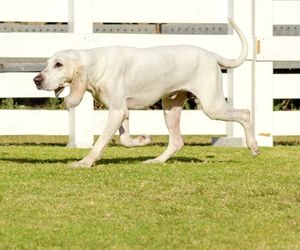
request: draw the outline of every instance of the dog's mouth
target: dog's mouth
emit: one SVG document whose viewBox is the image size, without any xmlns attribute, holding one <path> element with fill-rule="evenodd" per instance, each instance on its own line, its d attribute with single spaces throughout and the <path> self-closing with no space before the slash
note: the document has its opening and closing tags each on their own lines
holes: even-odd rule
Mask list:
<svg viewBox="0 0 300 250">
<path fill-rule="evenodd" d="M 55 94 L 55 95 L 58 99 L 59 96 L 63 91 L 65 87 L 58 87 L 58 88 L 54 90 Z"/>
</svg>

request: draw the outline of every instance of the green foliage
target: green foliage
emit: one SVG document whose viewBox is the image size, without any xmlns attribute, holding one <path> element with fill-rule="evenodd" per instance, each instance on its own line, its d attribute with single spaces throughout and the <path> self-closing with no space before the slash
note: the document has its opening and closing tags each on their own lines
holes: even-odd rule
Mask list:
<svg viewBox="0 0 300 250">
<path fill-rule="evenodd" d="M 5 98 L 7 99 L 2 99 L 1 102 L 1 108 L 4 109 L 14 109 L 15 107 L 14 103 L 14 99 L 12 98 Z"/>
<path fill-rule="evenodd" d="M 47 109 L 52 110 L 59 109 L 65 109 L 64 103 L 62 98 L 4 98 L 0 100 L 0 109 Z M 300 99 L 274 99 L 273 109 L 276 111 L 300 110 Z M 184 109 L 189 110 L 201 109 L 201 105 L 199 101 L 192 96 L 190 96 L 187 100 L 184 105 Z M 102 110 L 107 108 L 102 104 L 95 101 L 94 104 L 94 108 L 97 110 Z M 162 109 L 161 100 L 148 108 L 151 109 Z"/>
<path fill-rule="evenodd" d="M 144 165 L 141 161 L 156 156 L 164 150 L 165 142 L 139 148 L 124 148 L 116 144 L 109 146 L 100 162 L 93 169 L 70 169 L 68 164 L 83 157 L 87 150 L 65 148 L 53 141 L 54 145 L 24 145 L 14 144 L 0 147 L 0 249 L 296 249 L 300 248 L 300 173 L 299 168 L 300 146 L 263 148 L 260 157 L 252 158 L 247 149 L 227 148 L 217 148 L 196 144 L 190 143 L 166 164 L 158 164 Z"/>
<path fill-rule="evenodd" d="M 49 98 L 46 104 L 46 107 L 51 110 L 60 109 L 64 109 L 64 105 L 62 99 L 54 98 Z"/>
<path fill-rule="evenodd" d="M 0 109 L 46 109 L 51 110 L 60 109 L 64 109 L 63 99 L 59 98 L 2 98 L 4 99 L 0 99 Z"/>
<path fill-rule="evenodd" d="M 293 111 L 300 110 L 300 99 L 275 99 L 274 102 L 274 111 Z"/>
</svg>

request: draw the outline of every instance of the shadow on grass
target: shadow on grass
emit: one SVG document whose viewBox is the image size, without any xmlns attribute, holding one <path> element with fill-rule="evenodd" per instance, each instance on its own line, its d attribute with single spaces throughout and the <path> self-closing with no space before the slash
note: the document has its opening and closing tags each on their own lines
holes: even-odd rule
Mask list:
<svg viewBox="0 0 300 250">
<path fill-rule="evenodd" d="M 16 158 L 0 157 L 0 161 L 17 163 L 20 164 L 69 164 L 81 160 L 81 158 L 77 158 L 55 159 L 43 159 L 21 158 Z M 215 159 L 215 156 L 209 155 L 201 159 L 193 157 L 173 157 L 166 162 L 170 164 L 179 163 L 227 163 L 231 162 L 232 163 L 237 163 L 241 161 L 235 160 L 225 160 Z M 149 159 L 153 159 L 153 156 L 143 156 L 141 157 L 128 157 L 104 158 L 96 162 L 95 166 L 102 165 L 106 165 L 113 164 L 117 165 L 122 164 L 136 164 L 141 163 L 141 164 L 145 161 Z"/>
<path fill-rule="evenodd" d="M 0 161 L 17 163 L 24 164 L 45 164 L 55 164 L 60 163 L 64 164 L 76 161 L 78 160 L 77 158 L 59 159 L 43 159 L 21 158 L 16 158 L 0 157 Z"/>
</svg>

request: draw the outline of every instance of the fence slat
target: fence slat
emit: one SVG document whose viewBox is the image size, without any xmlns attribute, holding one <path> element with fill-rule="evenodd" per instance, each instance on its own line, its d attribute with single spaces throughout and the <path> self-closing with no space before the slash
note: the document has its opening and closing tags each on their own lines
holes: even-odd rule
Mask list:
<svg viewBox="0 0 300 250">
<path fill-rule="evenodd" d="M 290 99 L 294 98 L 296 99 L 300 99 L 300 74 L 274 74 L 273 77 L 273 98 L 278 99 Z"/>
<path fill-rule="evenodd" d="M 210 23 L 218 23 L 227 22 L 226 18 L 227 16 L 227 3 L 223 0 L 211 0 L 207 1 L 191 0 L 180 1 L 176 0 L 163 0 L 165 1 L 157 0 L 131 0 L 121 1 L 117 0 L 103 1 L 98 1 L 94 0 L 93 13 L 94 18 L 92 19 L 96 22 L 128 22 L 137 23 L 141 22 L 148 23 L 201 23 L 205 22 Z"/>
<path fill-rule="evenodd" d="M 53 0 L 49 1 L 41 0 L 11 0 L 7 1 L 2 1 L 0 11 L 0 21 L 13 22 L 67 22 L 68 18 L 67 12 L 68 0 Z"/>
<path fill-rule="evenodd" d="M 64 111 L 56 110 L 53 111 L 49 110 L 0 110 L 0 135 L 67 135 L 69 130 L 68 121 L 68 111 Z"/>
<path fill-rule="evenodd" d="M 0 98 L 32 98 L 51 97 L 55 97 L 54 91 L 45 91 L 37 90 L 34 83 L 32 79 L 36 76 L 37 73 L 0 73 Z M 61 94 L 60 97 L 64 97 L 65 96 L 69 93 L 69 89 L 65 89 Z"/>
<path fill-rule="evenodd" d="M 300 14 L 299 16 L 300 10 L 300 1 L 291 0 L 293 1 L 283 0 L 279 1 L 275 0 L 277 1 L 273 1 L 273 23 L 276 24 L 282 24 L 280 25 L 289 24 L 300 24 Z"/>
<path fill-rule="evenodd" d="M 210 134 L 219 135 L 226 135 L 226 123 L 221 121 L 213 121 L 208 118 L 202 111 L 196 111 L 187 110 L 182 112 L 181 119 L 181 130 L 183 134 L 188 135 L 195 135 L 199 134 L 204 135 L 212 135 Z M 159 110 L 154 112 L 152 111 L 130 111 L 130 127 L 131 133 L 138 135 L 139 134 L 155 134 L 159 135 L 161 134 L 168 135 L 163 115 L 163 112 Z M 149 124 L 149 120 L 154 121 Z"/>
<path fill-rule="evenodd" d="M 0 33 L 0 39 L 1 43 L 0 50 L 0 54 L 2 58 L 46 58 L 51 56 L 59 50 L 68 49 L 86 49 L 98 47 L 113 46 L 120 46 L 147 47 L 163 45 L 180 45 L 184 44 L 198 46 L 218 53 L 225 57 L 231 58 L 235 58 L 239 55 L 241 46 L 239 38 L 236 36 L 224 35 L 167 35 L 145 34 L 78 34 L 58 33 L 54 35 L 46 33 Z M 248 59 L 251 59 L 251 45 L 249 50 Z M 249 39 L 248 44 L 253 43 Z"/>
<path fill-rule="evenodd" d="M 287 136 L 300 135 L 300 125 L 299 127 L 300 121 L 300 111 L 275 111 L 277 112 L 273 112 L 273 135 L 278 136 Z"/>
<path fill-rule="evenodd" d="M 28 134 L 39 135 L 69 135 L 69 118 L 68 111 L 62 110 L 9 110 L 0 110 L 0 135 L 24 135 Z M 163 113 L 161 110 L 150 111 L 144 110 L 132 110 L 130 113 L 130 132 L 134 135 L 144 134 L 155 135 L 168 135 L 164 120 Z M 183 111 L 182 114 L 181 123 L 182 133 L 188 135 L 194 135 L 198 134 L 209 135 L 213 134 L 218 135 L 224 135 L 226 132 L 226 127 L 225 122 L 217 121 L 213 121 L 204 115 L 202 111 Z M 107 110 L 93 111 L 93 120 L 94 134 L 98 135 L 102 133 L 108 114 Z M 152 122 L 148 123 L 150 119 Z"/>
<path fill-rule="evenodd" d="M 0 135 L 24 135 L 28 134 L 49 135 L 68 135 L 69 130 L 68 111 L 31 110 L 0 110 Z M 197 134 L 206 135 L 224 135 L 226 132 L 225 122 L 212 121 L 208 118 L 200 111 L 183 111 L 181 120 L 182 134 L 193 135 Z M 151 134 L 162 135 L 167 134 L 162 111 L 157 110 L 155 111 L 130 111 L 130 128 L 132 134 Z M 300 135 L 300 111 L 277 111 L 273 113 L 273 136 L 290 135 Z M 108 111 L 94 111 L 94 134 L 101 134 L 107 117 Z M 150 123 L 148 122 L 142 123 L 140 122 L 152 120 L 154 121 Z"/>
<path fill-rule="evenodd" d="M 219 23 L 226 22 L 227 10 L 226 0 L 212 0 L 208 1 L 190 0 L 182 1 L 164 0 L 166 1 L 154 0 L 150 1 L 146 0 L 129 0 L 125 1 L 113 0 L 108 1 L 100 0 L 93 0 L 93 22 L 112 22 L 137 23 L 148 22 L 153 23 L 180 22 L 187 23 L 200 22 Z M 39 22 L 68 22 L 68 0 L 53 0 L 49 1 L 41 0 L 10 0 L 1 5 L 0 14 L 0 21 Z"/>
<path fill-rule="evenodd" d="M 299 61 L 300 55 L 299 45 L 300 43 L 300 37 L 296 36 L 271 36 L 273 37 L 268 37 L 258 38 L 260 42 L 260 52 L 257 56 L 257 60 L 260 61 Z"/>
</svg>

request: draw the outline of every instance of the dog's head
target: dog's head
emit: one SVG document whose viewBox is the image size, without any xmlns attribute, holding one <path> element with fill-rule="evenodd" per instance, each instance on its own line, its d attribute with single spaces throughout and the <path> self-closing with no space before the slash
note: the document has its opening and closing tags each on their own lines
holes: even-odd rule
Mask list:
<svg viewBox="0 0 300 250">
<path fill-rule="evenodd" d="M 76 106 L 81 102 L 83 95 L 86 90 L 87 84 L 86 73 L 83 64 L 81 56 L 79 51 L 73 50 L 67 50 L 65 51 L 61 51 L 57 53 L 49 59 L 47 60 L 47 64 L 44 70 L 41 71 L 33 80 L 36 85 L 37 89 L 41 90 L 54 91 L 56 96 L 58 97 L 65 87 L 70 86 L 70 94 L 64 98 L 65 104 L 68 109 L 72 108 Z"/>
</svg>

